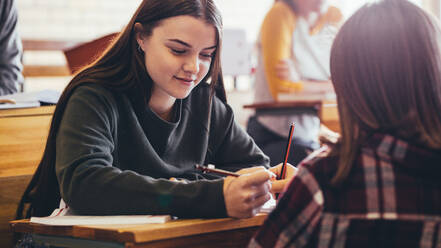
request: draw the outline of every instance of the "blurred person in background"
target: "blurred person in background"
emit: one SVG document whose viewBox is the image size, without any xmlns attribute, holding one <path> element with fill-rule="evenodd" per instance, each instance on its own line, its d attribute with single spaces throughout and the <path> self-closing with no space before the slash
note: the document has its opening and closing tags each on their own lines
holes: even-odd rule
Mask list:
<svg viewBox="0 0 441 248">
<path fill-rule="evenodd" d="M 329 70 L 329 55 L 332 41 L 337 31 L 337 27 L 342 18 L 340 11 L 335 7 L 329 6 L 325 0 L 277 0 L 267 14 L 262 24 L 258 41 L 258 63 L 255 82 L 255 102 L 260 103 L 277 101 L 279 93 L 294 93 L 299 92 L 306 94 L 333 92 Z M 294 144 L 290 151 L 289 162 L 294 165 L 301 161 L 311 151 L 319 147 L 319 140 L 320 122 L 316 109 L 308 108 L 297 108 L 286 111 L 268 111 L 263 114 L 252 116 L 248 122 L 247 130 L 264 153 L 270 157 L 271 163 L 278 163 L 282 161 L 290 123 L 295 123 Z"/>
<path fill-rule="evenodd" d="M 21 57 L 22 59 L 22 46 L 17 29 L 17 11 L 14 0 L 2 0 L 0 3 L 0 95 L 5 95 L 15 93 L 19 91 L 20 86 L 23 82 Z"/>
<path fill-rule="evenodd" d="M 339 142 L 331 149 L 316 152 L 301 163 L 297 174 L 282 195 L 275 210 L 270 214 L 254 239 L 250 242 L 250 247 L 424 247 L 440 247 L 441 243 L 441 144 L 441 53 L 440 44 L 441 30 L 438 20 L 420 8 L 406 0 L 384 0 L 373 2 L 364 6 L 343 25 L 333 44 L 330 63 L 332 80 L 337 97 L 342 136 Z"/>
</svg>

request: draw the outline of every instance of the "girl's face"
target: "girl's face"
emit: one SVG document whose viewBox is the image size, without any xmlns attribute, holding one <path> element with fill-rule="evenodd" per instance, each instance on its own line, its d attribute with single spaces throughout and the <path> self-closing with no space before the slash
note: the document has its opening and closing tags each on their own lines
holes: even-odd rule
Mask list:
<svg viewBox="0 0 441 248">
<path fill-rule="evenodd" d="M 212 58 L 217 46 L 216 35 L 216 30 L 214 26 L 192 16 L 177 16 L 162 20 L 160 24 L 152 30 L 152 34 L 148 37 L 143 37 L 138 35 L 137 41 L 141 48 L 145 54 L 145 63 L 147 71 L 152 79 L 154 83 L 152 90 L 152 98 L 165 100 L 165 101 L 186 98 L 192 90 L 207 74 L 211 64 Z"/>
</svg>

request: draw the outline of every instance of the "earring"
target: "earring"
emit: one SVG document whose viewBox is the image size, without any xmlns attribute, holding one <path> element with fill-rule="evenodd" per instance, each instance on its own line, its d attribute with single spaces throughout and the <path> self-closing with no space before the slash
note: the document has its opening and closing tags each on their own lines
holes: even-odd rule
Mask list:
<svg viewBox="0 0 441 248">
<path fill-rule="evenodd" d="M 139 53 L 143 53 L 143 51 L 140 46 L 141 45 L 137 44 L 137 49 Z"/>
</svg>

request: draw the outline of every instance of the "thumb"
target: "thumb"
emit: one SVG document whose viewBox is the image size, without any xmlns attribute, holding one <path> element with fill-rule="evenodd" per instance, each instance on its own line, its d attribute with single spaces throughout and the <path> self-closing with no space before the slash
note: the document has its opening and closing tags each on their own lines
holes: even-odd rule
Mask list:
<svg viewBox="0 0 441 248">
<path fill-rule="evenodd" d="M 285 179 L 281 180 L 276 180 L 272 181 L 272 185 L 271 190 L 272 193 L 280 193 L 284 191 L 285 188 L 285 186 L 286 188 L 290 181 L 290 179 Z"/>
</svg>

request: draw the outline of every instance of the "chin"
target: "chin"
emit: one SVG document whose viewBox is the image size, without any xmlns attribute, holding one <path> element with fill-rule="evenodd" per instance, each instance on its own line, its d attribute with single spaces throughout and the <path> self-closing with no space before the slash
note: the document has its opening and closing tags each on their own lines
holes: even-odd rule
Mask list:
<svg viewBox="0 0 441 248">
<path fill-rule="evenodd" d="M 180 92 L 176 94 L 175 93 L 172 97 L 176 98 L 177 99 L 184 99 L 188 97 L 191 92 L 191 89 L 190 91 L 184 92 Z"/>
</svg>

